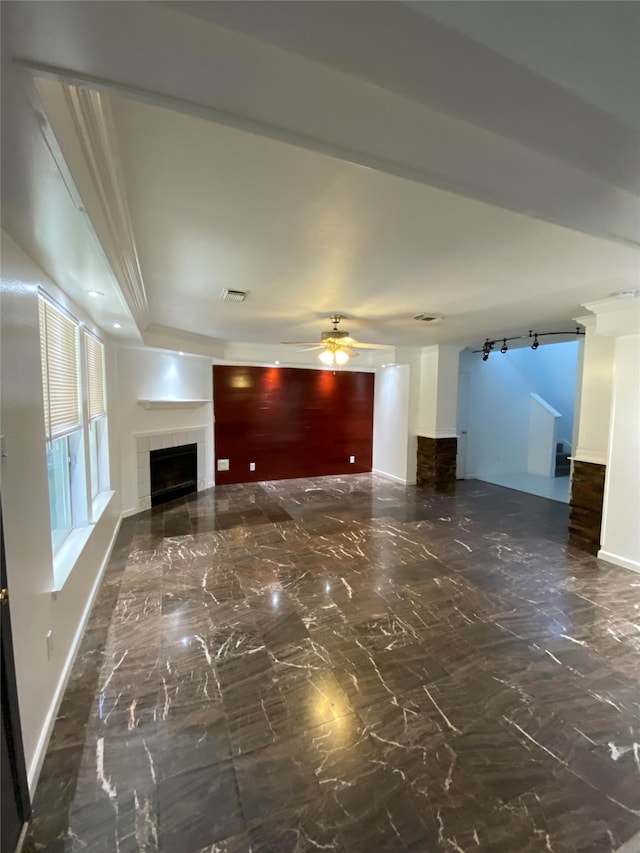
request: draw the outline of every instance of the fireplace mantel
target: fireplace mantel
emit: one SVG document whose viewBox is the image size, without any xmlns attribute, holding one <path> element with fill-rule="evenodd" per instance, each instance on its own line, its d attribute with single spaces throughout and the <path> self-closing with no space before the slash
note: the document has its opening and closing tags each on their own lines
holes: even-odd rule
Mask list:
<svg viewBox="0 0 640 853">
<path fill-rule="evenodd" d="M 146 409 L 167 409 L 190 408 L 196 408 L 204 405 L 212 401 L 205 399 L 146 399 L 140 398 L 137 402 Z"/>
</svg>

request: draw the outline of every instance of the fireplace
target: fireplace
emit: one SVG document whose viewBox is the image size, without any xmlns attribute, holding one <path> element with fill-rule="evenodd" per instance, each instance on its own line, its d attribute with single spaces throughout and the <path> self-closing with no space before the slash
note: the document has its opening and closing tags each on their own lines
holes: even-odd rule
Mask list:
<svg viewBox="0 0 640 853">
<path fill-rule="evenodd" d="M 150 451 L 150 481 L 151 505 L 155 506 L 197 491 L 197 443 L 182 445 L 154 450 Z"/>
</svg>

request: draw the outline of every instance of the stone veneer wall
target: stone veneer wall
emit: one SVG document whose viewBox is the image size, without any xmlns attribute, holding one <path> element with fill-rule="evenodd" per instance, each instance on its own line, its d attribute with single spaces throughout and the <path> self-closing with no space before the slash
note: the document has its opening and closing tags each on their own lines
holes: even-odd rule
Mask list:
<svg viewBox="0 0 640 853">
<path fill-rule="evenodd" d="M 570 505 L 569 534 L 569 543 L 591 554 L 596 555 L 600 547 L 600 538 L 602 518 L 605 472 L 605 465 L 580 461 L 574 461 Z"/>
<path fill-rule="evenodd" d="M 429 438 L 418 435 L 417 460 L 417 485 L 442 492 L 455 492 L 456 482 L 457 438 Z"/>
</svg>

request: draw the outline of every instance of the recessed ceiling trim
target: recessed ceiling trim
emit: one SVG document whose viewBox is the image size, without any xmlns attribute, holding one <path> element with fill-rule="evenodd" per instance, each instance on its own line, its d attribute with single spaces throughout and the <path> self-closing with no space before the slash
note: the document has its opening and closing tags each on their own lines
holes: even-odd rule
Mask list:
<svg viewBox="0 0 640 853">
<path fill-rule="evenodd" d="M 93 90 L 64 85 L 65 96 L 78 134 L 87 167 L 110 232 L 110 239 L 107 254 L 126 298 L 139 326 L 145 328 L 149 319 L 149 304 L 139 262 L 138 253 L 119 158 L 108 96 Z"/>
</svg>

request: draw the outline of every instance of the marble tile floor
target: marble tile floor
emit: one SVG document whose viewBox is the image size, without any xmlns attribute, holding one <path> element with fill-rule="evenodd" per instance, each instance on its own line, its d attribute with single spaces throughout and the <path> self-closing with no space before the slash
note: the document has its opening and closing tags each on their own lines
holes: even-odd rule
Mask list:
<svg viewBox="0 0 640 853">
<path fill-rule="evenodd" d="M 570 476 L 548 477 L 525 473 L 517 473 L 515 474 L 503 474 L 485 475 L 479 479 L 486 482 L 558 501 L 569 504 L 570 498 Z"/>
<path fill-rule="evenodd" d="M 566 505 L 476 481 L 459 482 L 456 495 L 435 494 L 365 474 L 220 487 L 124 520 L 63 699 L 37 789 L 25 850 L 191 853 L 280 851 L 499 851 L 615 851 L 640 832 L 640 576 L 601 562 L 566 545 Z"/>
</svg>

